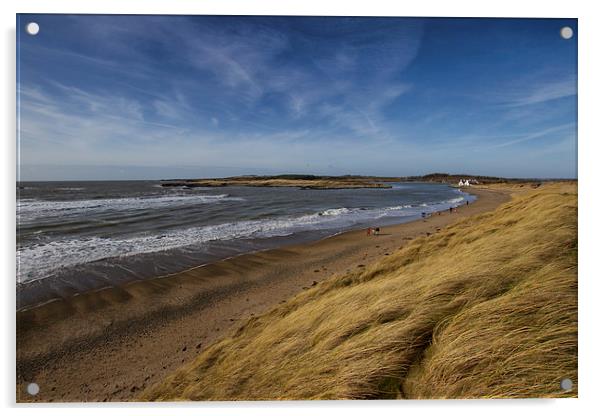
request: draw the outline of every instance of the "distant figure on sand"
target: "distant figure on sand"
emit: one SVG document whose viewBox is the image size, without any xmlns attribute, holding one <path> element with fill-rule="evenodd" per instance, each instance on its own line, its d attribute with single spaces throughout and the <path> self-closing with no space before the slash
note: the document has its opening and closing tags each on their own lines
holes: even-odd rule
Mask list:
<svg viewBox="0 0 602 416">
<path fill-rule="evenodd" d="M 367 236 L 370 236 L 372 233 L 372 229 L 370 226 L 367 230 Z"/>
<path fill-rule="evenodd" d="M 380 229 L 381 228 L 378 227 L 374 228 L 373 234 L 375 235 L 379 235 L 380 231 Z"/>
<path fill-rule="evenodd" d="M 450 214 L 451 214 L 453 209 L 451 206 L 449 209 Z"/>
<path fill-rule="evenodd" d="M 469 205 L 469 201 L 466 201 L 466 205 L 468 206 Z"/>
</svg>

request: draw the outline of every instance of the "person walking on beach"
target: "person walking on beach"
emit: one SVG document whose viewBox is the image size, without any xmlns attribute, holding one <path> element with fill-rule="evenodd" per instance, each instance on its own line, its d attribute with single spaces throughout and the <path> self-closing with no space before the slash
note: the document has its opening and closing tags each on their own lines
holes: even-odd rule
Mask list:
<svg viewBox="0 0 602 416">
<path fill-rule="evenodd" d="M 372 233 L 372 229 L 370 226 L 367 230 L 367 236 L 370 236 Z"/>
<path fill-rule="evenodd" d="M 453 209 L 451 206 L 449 209 L 450 215 L 452 213 Z"/>
</svg>

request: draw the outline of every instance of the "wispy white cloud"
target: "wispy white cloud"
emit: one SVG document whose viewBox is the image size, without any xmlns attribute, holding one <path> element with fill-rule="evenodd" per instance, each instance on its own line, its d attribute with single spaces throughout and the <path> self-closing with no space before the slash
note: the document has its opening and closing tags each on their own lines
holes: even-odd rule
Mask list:
<svg viewBox="0 0 602 416">
<path fill-rule="evenodd" d="M 496 143 L 488 147 L 495 148 L 505 147 L 509 146 L 534 140 L 535 139 L 544 138 L 552 134 L 571 129 L 575 129 L 575 123 L 567 123 L 561 125 L 555 126 L 548 128 L 535 132 L 530 133 L 518 138 L 500 143 Z"/>
<path fill-rule="evenodd" d="M 418 22 L 413 24 L 392 26 L 377 48 L 362 48 L 362 44 L 372 40 L 379 34 L 356 31 L 344 42 L 327 41 L 311 45 L 316 45 L 309 63 L 313 63 L 313 67 L 306 62 L 295 63 L 278 61 L 278 56 L 296 41 L 289 38 L 290 34 L 278 30 L 252 26 L 232 32 L 209 27 L 205 30 L 179 26 L 177 32 L 166 37 L 176 37 L 188 52 L 185 56 L 191 65 L 214 76 L 224 89 L 223 94 L 229 97 L 230 103 L 237 101 L 256 113 L 259 102 L 265 99 L 273 100 L 280 97 L 288 107 L 291 121 L 300 122 L 326 116 L 329 120 L 322 120 L 325 128 L 336 126 L 347 129 L 349 133 L 366 139 L 384 135 L 387 129 L 382 112 L 392 102 L 410 89 L 410 85 L 395 80 L 415 58 L 419 49 L 422 29 Z M 321 34 L 323 29 L 319 26 L 314 29 L 309 35 Z M 394 48 L 396 54 L 390 55 L 390 48 Z M 219 103 L 220 97 L 211 97 Z"/>
<path fill-rule="evenodd" d="M 577 92 L 576 74 L 547 69 L 543 70 L 526 72 L 509 79 L 496 81 L 483 88 L 476 91 L 466 91 L 467 96 L 484 104 L 494 106 L 503 110 L 514 111 L 529 111 L 530 107 L 551 102 L 568 97 L 575 96 Z"/>
<path fill-rule="evenodd" d="M 52 95 L 44 92 L 37 88 L 19 86 L 19 93 L 21 100 L 21 131 L 22 161 L 34 163 L 64 163 L 100 161 L 106 163 L 120 158 L 119 148 L 135 147 L 143 143 L 158 143 L 169 137 L 177 137 L 185 130 L 178 126 L 145 120 L 140 102 L 120 96 L 94 94 L 71 87 L 56 84 L 57 88 L 62 91 L 61 95 Z"/>
<path fill-rule="evenodd" d="M 577 95 L 577 86 L 575 78 L 571 77 L 558 81 L 554 81 L 546 83 L 539 83 L 527 89 L 521 93 L 517 93 L 514 98 L 510 98 L 506 104 L 511 107 L 518 107 L 536 104 L 543 103 L 561 98 L 573 96 Z"/>
</svg>

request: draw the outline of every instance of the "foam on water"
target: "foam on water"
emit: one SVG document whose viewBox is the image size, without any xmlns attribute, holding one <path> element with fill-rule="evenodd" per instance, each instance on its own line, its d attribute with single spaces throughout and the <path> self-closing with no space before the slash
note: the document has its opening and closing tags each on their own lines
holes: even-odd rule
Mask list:
<svg viewBox="0 0 602 416">
<path fill-rule="evenodd" d="M 318 212 L 295 216 L 285 216 L 256 220 L 249 220 L 186 228 L 167 229 L 159 233 L 143 233 L 125 238 L 105 238 L 97 237 L 61 239 L 43 243 L 26 245 L 18 251 L 18 277 L 20 282 L 30 281 L 47 277 L 58 269 L 108 258 L 116 258 L 145 253 L 151 253 L 180 248 L 198 246 L 211 241 L 225 241 L 241 239 L 251 239 L 287 236 L 303 231 L 348 229 L 359 224 L 367 224 L 376 219 L 420 216 L 421 212 L 432 212 L 454 206 L 463 201 L 464 197 L 460 197 L 428 204 L 394 206 L 370 209 L 341 207 L 328 209 Z M 29 202 L 23 206 L 38 215 L 42 214 L 49 215 L 72 210 L 117 209 L 130 209 L 145 204 L 155 207 L 163 204 L 171 206 L 185 200 L 188 205 L 193 197 L 196 203 L 208 203 L 226 200 L 239 200 L 243 198 L 233 198 L 224 193 L 220 195 L 176 196 L 154 198 L 69 201 L 49 201 Z"/>
<path fill-rule="evenodd" d="M 130 211 L 182 206 L 183 205 L 206 204 L 230 201 L 241 201 L 245 199 L 238 197 L 232 197 L 227 194 L 212 195 L 203 194 L 199 195 L 175 195 L 148 197 L 126 198 L 96 199 L 56 201 L 28 199 L 21 199 L 17 204 L 17 215 L 19 223 L 24 223 L 41 218 L 96 213 L 106 211 Z"/>
</svg>

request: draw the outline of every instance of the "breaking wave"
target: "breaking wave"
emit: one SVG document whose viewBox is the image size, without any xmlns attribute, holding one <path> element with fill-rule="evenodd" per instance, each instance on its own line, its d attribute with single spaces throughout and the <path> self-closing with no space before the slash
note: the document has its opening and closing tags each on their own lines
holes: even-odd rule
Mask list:
<svg viewBox="0 0 602 416">
<path fill-rule="evenodd" d="M 117 258 L 180 248 L 198 246 L 211 241 L 225 241 L 241 239 L 256 239 L 291 235 L 302 231 L 325 230 L 342 230 L 384 218 L 418 217 L 423 212 L 434 212 L 457 204 L 465 200 L 462 196 L 430 204 L 404 205 L 368 209 L 339 207 L 302 215 L 241 221 L 195 227 L 165 230 L 160 233 L 144 233 L 134 236 L 105 238 L 96 236 L 57 240 L 22 247 L 18 252 L 19 280 L 23 282 L 47 277 L 58 269 L 109 258 Z M 176 196 L 154 198 L 135 198 L 100 200 L 62 201 L 27 201 L 21 208 L 21 214 L 31 212 L 37 215 L 55 215 L 73 210 L 132 209 L 142 206 L 146 208 L 166 205 L 171 206 L 185 200 L 188 205 L 193 197 L 195 203 L 203 204 L 227 200 L 243 200 L 224 194 L 220 195 Z"/>
<path fill-rule="evenodd" d="M 57 201 L 26 199 L 18 200 L 17 213 L 20 222 L 25 222 L 41 218 L 71 216 L 110 211 L 131 211 L 153 209 L 186 205 L 217 203 L 227 201 L 244 201 L 244 198 L 232 197 L 228 194 L 218 195 L 197 195 L 124 198 L 96 199 Z"/>
</svg>

